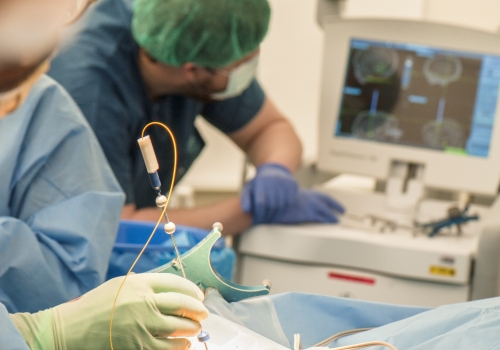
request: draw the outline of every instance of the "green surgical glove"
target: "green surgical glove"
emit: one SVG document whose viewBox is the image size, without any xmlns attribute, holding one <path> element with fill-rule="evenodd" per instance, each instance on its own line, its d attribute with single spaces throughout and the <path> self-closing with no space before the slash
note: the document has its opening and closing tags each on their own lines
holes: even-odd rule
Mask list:
<svg viewBox="0 0 500 350">
<path fill-rule="evenodd" d="M 200 322 L 208 316 L 208 312 L 202 303 L 204 295 L 195 284 L 176 275 L 146 273 L 129 275 L 121 291 L 115 309 L 113 321 L 113 345 L 115 350 L 132 349 L 189 349 L 191 343 L 185 338 L 170 339 L 166 337 L 177 337 L 196 336 L 201 330 Z M 77 350 L 82 349 L 110 349 L 109 334 L 109 324 L 112 306 L 115 296 L 123 277 L 111 280 L 75 300 L 35 314 L 23 313 L 10 315 L 12 319 L 31 349 Z"/>
</svg>

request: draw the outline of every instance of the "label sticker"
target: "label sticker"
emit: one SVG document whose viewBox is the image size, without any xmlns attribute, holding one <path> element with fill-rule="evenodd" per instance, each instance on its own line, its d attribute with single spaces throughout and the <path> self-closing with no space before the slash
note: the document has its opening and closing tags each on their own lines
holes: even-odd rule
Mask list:
<svg viewBox="0 0 500 350">
<path fill-rule="evenodd" d="M 431 265 L 429 271 L 430 274 L 435 275 L 451 277 L 455 277 L 456 273 L 456 269 L 454 268 L 439 266 Z"/>
</svg>

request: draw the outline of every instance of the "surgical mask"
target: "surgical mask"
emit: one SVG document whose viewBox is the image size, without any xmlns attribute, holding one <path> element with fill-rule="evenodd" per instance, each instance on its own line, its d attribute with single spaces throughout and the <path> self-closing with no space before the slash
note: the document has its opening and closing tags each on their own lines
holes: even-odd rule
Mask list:
<svg viewBox="0 0 500 350">
<path fill-rule="evenodd" d="M 259 55 L 257 55 L 248 61 L 241 64 L 234 69 L 229 72 L 228 77 L 228 82 L 225 90 L 220 92 L 214 93 L 210 95 L 212 99 L 219 100 L 223 100 L 234 97 L 240 95 L 248 88 L 255 77 L 259 59 Z"/>
<path fill-rule="evenodd" d="M 37 82 L 41 75 L 47 72 L 49 68 L 49 61 L 47 60 L 42 63 L 28 78 L 17 87 L 9 91 L 0 93 L 0 119 L 9 114 L 13 112 L 20 107 L 25 100 L 29 93 L 33 85 Z"/>
</svg>

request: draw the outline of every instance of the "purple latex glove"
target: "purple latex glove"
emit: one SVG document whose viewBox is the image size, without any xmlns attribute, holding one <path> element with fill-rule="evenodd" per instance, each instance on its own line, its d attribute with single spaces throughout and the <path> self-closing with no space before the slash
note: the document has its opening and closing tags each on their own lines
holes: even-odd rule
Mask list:
<svg viewBox="0 0 500 350">
<path fill-rule="evenodd" d="M 268 221 L 284 208 L 289 206 L 295 201 L 299 191 L 299 187 L 290 170 L 284 166 L 276 163 L 265 163 L 257 168 L 256 176 L 245 186 L 242 194 L 241 203 L 243 211 L 252 215 L 254 222 L 264 222 Z"/>
<path fill-rule="evenodd" d="M 262 224 L 266 223 L 273 224 L 288 224 L 311 223 L 338 223 L 338 214 L 343 214 L 345 211 L 342 205 L 327 195 L 315 191 L 307 190 L 300 190 L 300 191 L 294 202 L 288 207 L 282 209 L 272 217 L 267 219 L 264 221 L 257 221 L 254 217 L 254 224 Z"/>
</svg>

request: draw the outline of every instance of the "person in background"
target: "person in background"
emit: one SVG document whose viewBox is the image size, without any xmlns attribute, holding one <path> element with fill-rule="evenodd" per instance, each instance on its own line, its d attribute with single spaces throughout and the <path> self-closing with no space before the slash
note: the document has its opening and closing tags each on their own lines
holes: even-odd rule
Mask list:
<svg viewBox="0 0 500 350">
<path fill-rule="evenodd" d="M 178 182 L 201 152 L 204 143 L 193 123 L 199 114 L 224 133 L 243 150 L 257 169 L 255 178 L 248 183 L 240 196 L 205 207 L 171 210 L 168 215 L 173 222 L 209 229 L 214 221 L 223 221 L 225 234 L 235 234 L 254 224 L 270 223 L 337 222 L 337 215 L 343 212 L 342 206 L 327 196 L 311 191 L 301 190 L 292 175 L 301 161 L 302 147 L 293 127 L 264 92 L 255 78 L 259 57 L 259 47 L 267 32 L 271 13 L 267 0 L 101 0 L 89 15 L 75 40 L 54 59 L 49 75 L 62 84 L 76 101 L 98 137 L 108 160 L 127 197 L 121 218 L 140 220 L 157 220 L 159 214 L 137 142 L 143 128 L 148 122 L 157 121 L 167 124 L 176 136 L 179 149 Z M 163 131 L 152 128 L 147 131 L 151 136 L 160 164 L 161 182 L 169 185 L 173 171 L 171 143 Z"/>
<path fill-rule="evenodd" d="M 30 0 L 0 0 L 0 300 L 0 349 L 109 349 L 109 321 L 114 298 L 122 279 L 114 279 L 98 287 L 104 279 L 124 200 L 123 194 L 91 129 L 74 102 L 61 86 L 44 74 L 50 66 L 48 62 L 59 42 L 63 25 L 75 18 L 90 4 L 84 0 L 47 0 L 42 2 Z M 201 329 L 200 323 L 207 315 L 201 291 L 189 281 L 168 274 L 143 274 L 130 276 L 122 291 L 115 311 L 114 338 L 116 348 L 138 349 L 147 348 L 188 349 L 190 343 L 185 339 L 164 339 L 159 337 L 196 335 Z"/>
</svg>

